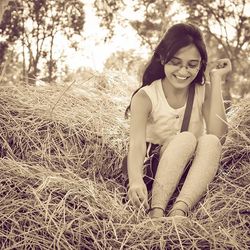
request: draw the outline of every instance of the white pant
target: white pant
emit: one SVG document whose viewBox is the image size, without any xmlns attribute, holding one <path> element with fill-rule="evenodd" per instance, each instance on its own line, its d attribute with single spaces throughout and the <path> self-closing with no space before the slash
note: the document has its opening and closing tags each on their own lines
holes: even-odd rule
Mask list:
<svg viewBox="0 0 250 250">
<path fill-rule="evenodd" d="M 167 146 L 163 146 L 163 149 L 154 182 L 152 192 L 152 197 L 151 208 L 160 207 L 165 209 L 170 199 L 178 184 L 186 166 L 192 156 L 194 156 L 194 158 L 183 185 L 176 201 L 182 201 L 186 203 L 190 209 L 198 202 L 206 190 L 208 185 L 213 179 L 218 169 L 221 153 L 221 144 L 218 138 L 213 135 L 203 135 L 197 140 L 193 134 L 189 132 L 182 132 L 174 137 L 174 138 Z"/>
</svg>

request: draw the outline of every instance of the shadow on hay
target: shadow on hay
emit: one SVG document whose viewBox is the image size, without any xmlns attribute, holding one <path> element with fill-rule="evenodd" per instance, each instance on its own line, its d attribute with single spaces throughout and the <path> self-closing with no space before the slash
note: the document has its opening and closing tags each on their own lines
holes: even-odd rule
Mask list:
<svg viewBox="0 0 250 250">
<path fill-rule="evenodd" d="M 61 171 L 64 169 L 70 169 L 82 177 L 96 177 L 101 176 L 104 178 L 121 179 L 119 166 L 121 162 L 125 145 L 117 145 L 116 138 L 102 136 L 95 132 L 92 132 L 93 128 L 88 123 L 74 125 L 51 119 L 35 111 L 31 112 L 30 107 L 25 107 L 17 102 L 11 106 L 7 102 L 3 105 L 8 108 L 3 109 L 0 118 L 0 157 L 8 157 L 17 161 L 21 161 L 41 164 L 52 170 Z M 121 148 L 121 153 L 116 149 Z"/>
</svg>

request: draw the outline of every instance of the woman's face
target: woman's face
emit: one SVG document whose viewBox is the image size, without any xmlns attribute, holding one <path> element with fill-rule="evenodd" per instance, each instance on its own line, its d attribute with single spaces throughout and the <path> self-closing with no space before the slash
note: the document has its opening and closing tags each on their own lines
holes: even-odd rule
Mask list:
<svg viewBox="0 0 250 250">
<path fill-rule="evenodd" d="M 175 88 L 178 89 L 183 89 L 187 87 L 196 77 L 200 69 L 201 59 L 200 53 L 199 52 L 195 45 L 191 44 L 178 50 L 176 54 L 173 57 L 168 63 L 164 65 L 164 69 L 167 81 Z"/>
</svg>

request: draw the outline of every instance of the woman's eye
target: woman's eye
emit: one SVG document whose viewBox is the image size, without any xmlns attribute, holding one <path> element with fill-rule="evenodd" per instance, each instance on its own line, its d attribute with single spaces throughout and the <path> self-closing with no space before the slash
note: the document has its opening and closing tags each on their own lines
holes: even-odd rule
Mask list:
<svg viewBox="0 0 250 250">
<path fill-rule="evenodd" d="M 176 66 L 183 66 L 183 63 L 181 59 L 177 58 L 173 58 L 170 60 L 170 64 Z M 190 60 L 192 61 L 189 61 L 185 67 L 191 68 L 194 69 L 192 68 L 197 68 L 199 65 L 199 61 L 195 60 Z"/>
<path fill-rule="evenodd" d="M 191 60 L 193 61 L 188 62 L 188 67 L 191 68 L 197 68 L 199 66 L 200 62 L 196 60 Z"/>
<path fill-rule="evenodd" d="M 190 63 L 189 62 L 188 67 L 193 68 L 195 68 L 199 65 L 196 63 Z"/>
<path fill-rule="evenodd" d="M 181 61 L 180 60 L 176 58 L 173 58 L 170 60 L 171 64 L 176 65 L 180 65 L 181 63 Z"/>
</svg>

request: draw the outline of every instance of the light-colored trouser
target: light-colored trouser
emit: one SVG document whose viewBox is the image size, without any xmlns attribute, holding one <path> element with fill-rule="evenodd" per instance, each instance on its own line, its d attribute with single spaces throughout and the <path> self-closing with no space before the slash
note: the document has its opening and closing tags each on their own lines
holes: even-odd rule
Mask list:
<svg viewBox="0 0 250 250">
<path fill-rule="evenodd" d="M 176 201 L 182 201 L 186 203 L 190 209 L 198 202 L 206 190 L 208 185 L 213 179 L 218 169 L 221 153 L 221 144 L 218 138 L 212 134 L 202 136 L 197 140 L 193 134 L 189 132 L 182 132 L 173 138 L 162 153 L 155 178 L 152 191 L 152 197 L 151 208 L 160 207 L 165 209 L 179 182 L 187 164 L 194 154 L 194 158 L 185 180 L 182 188 L 176 200 Z"/>
</svg>

